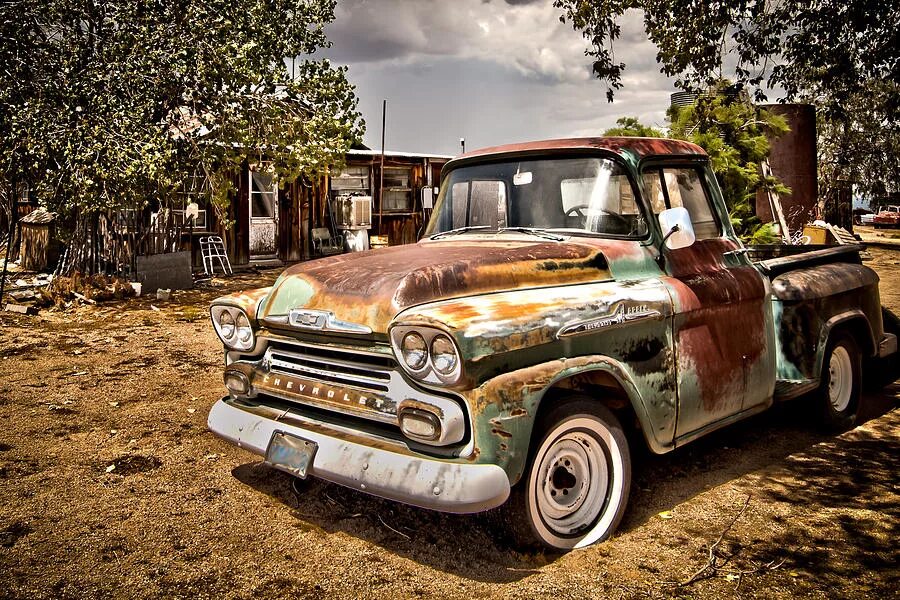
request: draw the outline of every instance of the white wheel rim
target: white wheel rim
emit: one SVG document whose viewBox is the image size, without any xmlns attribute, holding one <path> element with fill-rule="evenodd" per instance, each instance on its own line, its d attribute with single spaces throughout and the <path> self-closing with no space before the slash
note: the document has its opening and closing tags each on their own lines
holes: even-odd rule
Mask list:
<svg viewBox="0 0 900 600">
<path fill-rule="evenodd" d="M 534 466 L 529 477 L 528 509 L 537 532 L 549 544 L 559 548 L 578 548 L 590 545 L 608 535 L 618 514 L 625 490 L 625 458 L 619 444 L 602 422 L 593 417 L 579 416 L 560 423 L 547 434 L 537 451 Z M 554 470 L 560 466 L 568 468 L 570 478 Z M 569 494 L 560 494 L 563 489 L 569 490 Z M 569 460 L 571 465 L 565 465 L 565 460 Z"/>
<path fill-rule="evenodd" d="M 848 351 L 842 346 L 838 346 L 833 349 L 829 363 L 828 395 L 831 406 L 836 412 L 844 412 L 848 407 L 851 399 L 853 382 L 852 362 Z"/>
<path fill-rule="evenodd" d="M 537 504 L 547 526 L 557 534 L 570 535 L 586 528 L 594 522 L 605 504 L 609 481 L 609 476 L 606 455 L 599 440 L 585 432 L 576 431 L 567 433 L 555 440 L 542 457 L 538 472 Z"/>
</svg>

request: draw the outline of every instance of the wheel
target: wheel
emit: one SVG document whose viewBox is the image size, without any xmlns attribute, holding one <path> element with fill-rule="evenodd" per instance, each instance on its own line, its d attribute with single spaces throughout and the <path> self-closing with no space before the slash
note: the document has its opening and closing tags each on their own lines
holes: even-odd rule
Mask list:
<svg viewBox="0 0 900 600">
<path fill-rule="evenodd" d="M 861 361 L 857 343 L 853 337 L 846 333 L 840 333 L 828 342 L 823 363 L 823 370 L 818 395 L 819 410 L 822 424 L 828 429 L 837 430 L 848 429 L 854 425 L 859 407 L 861 383 Z"/>
<path fill-rule="evenodd" d="M 614 532 L 624 514 L 630 489 L 631 463 L 628 444 L 620 423 L 608 409 L 589 397 L 572 395 L 562 398 L 537 424 L 535 441 L 523 478 L 513 489 L 509 500 L 500 510 L 507 533 L 521 547 L 543 547 L 559 551 L 586 546 L 606 539 Z"/>
</svg>

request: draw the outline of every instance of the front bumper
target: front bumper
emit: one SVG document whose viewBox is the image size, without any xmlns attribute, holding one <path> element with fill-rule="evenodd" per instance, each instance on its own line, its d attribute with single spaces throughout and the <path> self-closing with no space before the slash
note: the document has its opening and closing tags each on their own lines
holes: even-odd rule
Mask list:
<svg viewBox="0 0 900 600">
<path fill-rule="evenodd" d="M 276 411 L 267 407 L 248 404 L 225 397 L 213 406 L 208 419 L 208 427 L 213 433 L 246 450 L 264 456 L 274 432 L 291 434 L 316 443 L 318 448 L 308 473 L 315 477 L 385 498 L 429 509 L 454 513 L 473 513 L 492 509 L 504 503 L 509 496 L 510 484 L 505 471 L 498 465 L 458 463 L 424 456 L 397 448 L 390 448 L 384 443 L 334 429 L 290 411 Z"/>
</svg>

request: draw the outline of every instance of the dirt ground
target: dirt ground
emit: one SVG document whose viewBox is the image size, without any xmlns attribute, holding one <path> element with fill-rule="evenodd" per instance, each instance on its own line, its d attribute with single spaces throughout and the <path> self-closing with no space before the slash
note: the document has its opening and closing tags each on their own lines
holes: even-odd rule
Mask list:
<svg viewBox="0 0 900 600">
<path fill-rule="evenodd" d="M 808 409 L 802 402 L 782 406 L 662 457 L 637 452 L 631 503 L 619 533 L 608 542 L 560 556 L 522 554 L 498 541 L 484 516 L 449 516 L 403 506 L 315 480 L 296 482 L 206 431 L 207 411 L 221 393 L 221 346 L 207 321 L 207 302 L 223 292 L 269 284 L 277 272 L 240 275 L 220 287 L 177 293 L 169 303 L 145 299 L 31 316 L 0 315 L 0 598 L 263 598 L 308 597 L 435 598 L 802 597 L 895 598 L 900 585 L 900 485 L 900 415 L 897 386 L 866 397 L 866 423 L 840 436 L 825 435 L 810 427 Z M 900 313 L 900 250 L 873 249 L 871 265 L 881 273 L 883 302 Z M 718 571 L 703 571 L 715 543 Z"/>
</svg>

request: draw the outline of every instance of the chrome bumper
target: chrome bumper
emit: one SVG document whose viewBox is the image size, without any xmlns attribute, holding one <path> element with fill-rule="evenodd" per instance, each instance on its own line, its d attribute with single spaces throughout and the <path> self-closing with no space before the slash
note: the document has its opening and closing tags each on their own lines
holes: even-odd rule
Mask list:
<svg viewBox="0 0 900 600">
<path fill-rule="evenodd" d="M 381 497 L 429 509 L 454 513 L 473 513 L 492 509 L 504 503 L 509 496 L 510 484 L 505 471 L 497 465 L 458 463 L 385 448 L 375 440 L 370 446 L 358 437 L 332 430 L 319 423 L 299 418 L 289 412 L 274 411 L 274 418 L 260 413 L 257 407 L 246 407 L 227 397 L 215 403 L 208 417 L 208 427 L 213 433 L 242 448 L 264 457 L 272 436 L 276 432 L 291 434 L 317 444 L 318 448 L 308 474 L 312 476 Z"/>
</svg>

